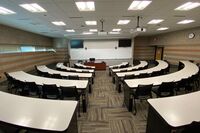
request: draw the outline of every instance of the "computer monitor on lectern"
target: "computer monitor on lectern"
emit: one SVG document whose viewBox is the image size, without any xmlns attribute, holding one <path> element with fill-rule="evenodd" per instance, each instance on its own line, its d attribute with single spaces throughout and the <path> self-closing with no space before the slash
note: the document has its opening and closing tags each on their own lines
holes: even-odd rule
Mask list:
<svg viewBox="0 0 200 133">
<path fill-rule="evenodd" d="M 89 58 L 89 61 L 94 62 L 95 60 L 95 58 Z"/>
</svg>

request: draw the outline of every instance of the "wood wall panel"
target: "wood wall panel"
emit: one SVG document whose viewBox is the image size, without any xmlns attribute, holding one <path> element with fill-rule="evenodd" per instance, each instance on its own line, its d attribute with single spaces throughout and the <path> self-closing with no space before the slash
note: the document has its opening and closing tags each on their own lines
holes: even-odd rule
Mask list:
<svg viewBox="0 0 200 133">
<path fill-rule="evenodd" d="M 164 47 L 164 59 L 169 60 L 170 63 L 173 64 L 179 64 L 177 63 L 181 60 L 193 60 L 197 63 L 200 63 L 200 27 L 195 27 L 197 28 L 193 28 L 179 31 L 171 32 L 163 34 L 153 36 L 149 37 L 149 44 L 152 45 L 160 46 Z M 194 33 L 195 35 L 196 36 L 192 39 L 189 39 L 188 37 L 189 33 Z"/>
<path fill-rule="evenodd" d="M 56 48 L 58 49 L 54 49 L 56 50 L 56 54 L 55 57 L 57 62 L 63 62 L 69 59 L 68 50 L 67 48 Z"/>
<path fill-rule="evenodd" d="M 146 37 L 136 37 L 134 40 L 134 59 L 145 60 L 153 60 L 154 58 L 155 48 L 153 46 L 149 45 L 149 41 L 148 39 L 150 38 Z"/>
<path fill-rule="evenodd" d="M 37 65 L 44 65 L 56 62 L 55 55 L 55 53 L 53 52 L 31 52 L 29 53 L 24 53 L 6 54 L 0 54 L 0 76 L 2 77 L 1 81 L 4 80 L 5 80 L 4 73 L 5 72 L 11 72 L 15 71 L 22 70 L 26 71 L 34 69 L 34 66 Z"/>
</svg>

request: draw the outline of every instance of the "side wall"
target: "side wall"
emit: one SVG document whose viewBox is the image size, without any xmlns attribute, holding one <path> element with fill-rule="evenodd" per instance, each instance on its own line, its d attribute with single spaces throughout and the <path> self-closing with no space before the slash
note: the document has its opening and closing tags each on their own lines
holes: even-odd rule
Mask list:
<svg viewBox="0 0 200 133">
<path fill-rule="evenodd" d="M 164 59 L 169 61 L 173 64 L 177 64 L 179 60 L 193 60 L 198 63 L 200 63 L 200 27 L 196 27 L 198 28 L 195 28 L 184 30 L 167 33 L 154 36 L 150 37 L 150 41 L 149 44 L 152 45 L 163 46 L 164 48 Z M 196 36 L 192 39 L 189 39 L 188 36 L 190 33 L 194 33 L 195 35 Z"/>
<path fill-rule="evenodd" d="M 30 52 L 26 53 L 5 53 L 7 54 L 0 53 L 0 81 L 6 80 L 3 73 L 5 72 L 9 72 L 19 70 L 23 70 L 25 71 L 30 70 L 34 68 L 34 65 L 45 64 L 47 64 L 55 62 L 55 53 L 53 52 Z M 0 25 L 0 30 L 1 34 L 0 39 L 0 48 L 2 44 L 3 45 L 19 45 L 24 44 L 42 46 L 53 47 L 53 43 L 52 38 L 45 37 L 43 36 L 28 32 L 17 29 L 2 25 Z"/>
<path fill-rule="evenodd" d="M 154 59 L 155 47 L 154 47 L 150 45 L 149 44 L 149 37 L 135 37 L 134 40 L 134 56 L 133 54 L 134 59 L 143 60 L 152 60 Z"/>
</svg>

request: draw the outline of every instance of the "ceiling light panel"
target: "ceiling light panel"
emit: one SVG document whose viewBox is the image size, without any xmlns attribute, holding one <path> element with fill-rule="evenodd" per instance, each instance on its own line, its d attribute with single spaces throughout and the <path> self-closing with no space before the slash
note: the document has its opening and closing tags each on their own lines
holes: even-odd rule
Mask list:
<svg viewBox="0 0 200 133">
<path fill-rule="evenodd" d="M 200 6 L 200 3 L 198 2 L 188 2 L 176 8 L 175 10 L 183 11 L 187 11 L 195 8 Z"/>
<path fill-rule="evenodd" d="M 161 27 L 156 30 L 161 31 L 162 31 L 170 29 L 167 27 Z"/>
<path fill-rule="evenodd" d="M 86 25 L 97 25 L 97 21 L 85 21 Z"/>
<path fill-rule="evenodd" d="M 70 32 L 75 32 L 75 30 L 73 29 L 68 29 L 65 31 Z"/>
<path fill-rule="evenodd" d="M 91 29 L 88 31 L 93 32 L 97 32 L 99 30 L 95 29 Z"/>
<path fill-rule="evenodd" d="M 150 21 L 149 20 L 148 24 L 158 24 L 164 21 L 163 19 L 154 19 Z"/>
<path fill-rule="evenodd" d="M 47 12 L 46 10 L 36 3 L 31 3 L 33 4 L 22 4 L 18 5 L 25 9 L 29 11 L 34 13 L 38 13 Z"/>
<path fill-rule="evenodd" d="M 90 32 L 83 32 L 82 34 L 86 35 L 90 35 L 94 33 Z"/>
<path fill-rule="evenodd" d="M 152 1 L 148 1 L 146 0 L 142 1 L 134 0 L 129 7 L 128 10 L 142 10 L 146 8 Z"/>
<path fill-rule="evenodd" d="M 109 32 L 109 34 L 120 34 L 120 32 L 116 32 L 112 31 L 113 32 Z"/>
<path fill-rule="evenodd" d="M 64 22 L 60 21 L 56 21 L 52 22 L 54 25 L 61 26 L 65 26 L 66 24 Z"/>
<path fill-rule="evenodd" d="M 85 2 L 75 2 L 77 7 L 79 10 L 80 11 L 95 11 L 95 3 L 92 1 L 89 1 Z"/>
<path fill-rule="evenodd" d="M 116 32 L 118 32 L 122 30 L 120 29 L 114 29 L 111 31 Z"/>
<path fill-rule="evenodd" d="M 15 14 L 17 13 L 4 7 L 1 7 L 0 5 L 0 15 L 6 15 Z"/>
<path fill-rule="evenodd" d="M 129 20 L 119 20 L 117 24 L 120 25 L 125 25 L 129 23 L 131 21 Z"/>
<path fill-rule="evenodd" d="M 194 20 L 183 20 L 181 21 L 180 21 L 176 24 L 188 24 L 196 21 Z"/>
</svg>

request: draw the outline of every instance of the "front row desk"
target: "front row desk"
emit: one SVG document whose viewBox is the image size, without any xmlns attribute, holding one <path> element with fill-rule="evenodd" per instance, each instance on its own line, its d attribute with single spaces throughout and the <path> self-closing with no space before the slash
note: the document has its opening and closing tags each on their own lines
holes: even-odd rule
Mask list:
<svg viewBox="0 0 200 133">
<path fill-rule="evenodd" d="M 70 101 L 52 100 L 33 98 L 19 96 L 3 92 L 0 92 L 0 132 L 2 131 L 7 133 L 11 133 L 18 132 L 23 129 L 24 130 L 30 131 L 33 133 L 38 133 L 49 132 L 47 133 L 53 132 L 78 133 L 77 122 L 76 110 L 77 106 L 77 101 Z"/>
<path fill-rule="evenodd" d="M 148 102 L 150 106 L 149 107 L 147 123 L 146 133 L 178 133 L 188 125 L 192 123 L 193 121 L 200 122 L 200 108 L 199 104 L 200 98 L 200 91 L 196 92 L 195 92 L 188 94 L 177 96 L 169 97 L 165 98 L 149 99 Z"/>
</svg>

